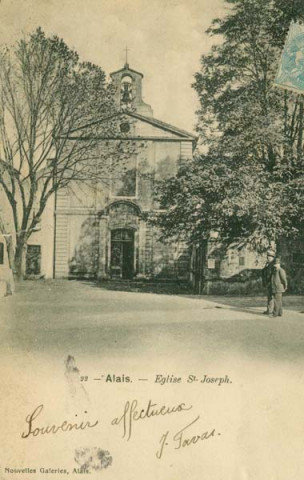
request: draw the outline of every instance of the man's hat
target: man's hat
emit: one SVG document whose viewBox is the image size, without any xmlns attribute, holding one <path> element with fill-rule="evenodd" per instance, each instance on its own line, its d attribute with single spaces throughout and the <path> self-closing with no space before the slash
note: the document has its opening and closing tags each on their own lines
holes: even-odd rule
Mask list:
<svg viewBox="0 0 304 480">
<path fill-rule="evenodd" d="M 281 260 L 281 257 L 279 256 L 277 256 L 274 261 L 274 264 L 280 264 Z"/>
</svg>

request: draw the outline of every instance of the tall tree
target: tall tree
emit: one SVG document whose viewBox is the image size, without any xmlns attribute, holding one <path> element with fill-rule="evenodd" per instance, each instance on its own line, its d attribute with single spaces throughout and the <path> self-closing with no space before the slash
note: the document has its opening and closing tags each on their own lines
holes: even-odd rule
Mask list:
<svg viewBox="0 0 304 480">
<path fill-rule="evenodd" d="M 94 132 L 96 121 L 112 115 L 114 111 L 111 87 L 107 85 L 105 73 L 101 68 L 93 64 L 80 62 L 77 53 L 69 48 L 62 40 L 55 36 L 48 38 L 40 28 L 12 47 L 3 49 L 0 56 L 0 188 L 8 200 L 13 223 L 14 243 L 14 268 L 18 277 L 23 277 L 27 241 L 39 222 L 49 199 L 58 190 L 66 187 L 74 180 L 84 180 L 95 175 L 90 159 L 95 161 L 97 140 Z M 71 137 L 76 130 L 80 140 L 85 136 L 84 141 L 70 141 Z M 104 122 L 103 129 L 110 128 L 110 122 Z M 84 129 L 79 129 L 84 124 L 91 125 Z"/>
<path fill-rule="evenodd" d="M 158 220 L 165 237 L 172 234 L 185 236 L 189 239 L 207 237 L 211 229 L 218 230 L 222 238 L 229 242 L 234 238 L 262 246 L 284 235 L 295 235 L 300 233 L 304 226 L 303 192 L 304 188 L 303 169 L 304 164 L 303 141 L 304 109 L 302 96 L 272 87 L 287 32 L 291 21 L 304 19 L 304 5 L 302 1 L 285 2 L 281 0 L 225 0 L 230 7 L 226 18 L 214 20 L 208 31 L 209 35 L 219 38 L 210 53 L 201 57 L 201 70 L 195 76 L 194 87 L 199 97 L 198 128 L 201 143 L 207 153 L 197 159 L 185 169 L 181 170 L 177 179 L 171 179 L 168 185 L 160 185 L 160 199 L 162 207 L 169 210 Z"/>
</svg>

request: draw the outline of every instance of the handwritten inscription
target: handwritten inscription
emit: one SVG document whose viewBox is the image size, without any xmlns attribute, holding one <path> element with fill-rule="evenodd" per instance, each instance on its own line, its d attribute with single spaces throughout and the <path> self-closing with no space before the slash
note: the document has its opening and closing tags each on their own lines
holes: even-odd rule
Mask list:
<svg viewBox="0 0 304 480">
<path fill-rule="evenodd" d="M 24 439 L 28 438 L 31 436 L 35 437 L 39 435 L 52 434 L 56 434 L 59 432 L 68 432 L 74 430 L 84 430 L 96 427 L 99 422 L 96 420 L 93 424 L 89 421 L 74 422 L 74 423 L 64 420 L 61 424 L 57 425 L 56 424 L 43 426 L 36 426 L 36 420 L 41 414 L 45 405 L 40 405 L 35 408 L 33 412 L 26 417 L 27 431 L 22 433 L 21 436 Z"/>
<path fill-rule="evenodd" d="M 160 440 L 160 446 L 156 453 L 156 458 L 161 459 L 163 455 L 164 450 L 171 446 L 176 450 L 180 450 L 200 443 L 205 440 L 208 440 L 216 436 L 221 434 L 214 429 L 214 428 L 210 431 L 206 431 L 202 432 L 197 429 L 196 433 L 191 432 L 191 427 L 198 422 L 201 416 L 197 416 L 194 420 L 178 431 L 172 434 L 169 430 L 165 432 L 162 436 Z"/>
<path fill-rule="evenodd" d="M 188 406 L 184 403 L 176 404 L 178 405 L 168 406 L 164 405 L 160 406 L 150 400 L 147 405 L 143 408 L 138 407 L 138 403 L 136 399 L 131 402 L 127 401 L 124 406 L 123 413 L 119 416 L 113 419 L 111 423 L 113 425 L 122 425 L 123 433 L 122 438 L 126 438 L 128 442 L 131 438 L 133 430 L 133 425 L 134 421 L 144 420 L 158 416 L 170 415 L 175 413 L 179 413 L 190 410 L 192 409 L 192 405 Z"/>
<path fill-rule="evenodd" d="M 134 423 L 138 421 L 143 421 L 162 416 L 169 416 L 175 414 L 180 414 L 192 410 L 193 406 L 183 402 L 170 405 L 160 405 L 150 400 L 145 405 L 139 405 L 138 401 L 135 399 L 125 403 L 121 414 L 113 418 L 111 422 L 111 426 L 120 426 L 122 437 L 128 441 L 131 439 L 134 429 Z M 192 421 L 176 431 L 167 430 L 161 436 L 156 454 L 156 458 L 160 460 L 167 449 L 181 450 L 189 448 L 222 434 L 213 428 L 206 430 L 198 426 L 198 422 L 201 415 L 197 415 Z M 23 439 L 62 432 L 69 432 L 75 430 L 84 430 L 93 428 L 98 425 L 99 420 L 92 422 L 85 420 L 75 422 L 64 420 L 62 423 L 50 425 L 39 425 L 37 420 L 43 412 L 44 406 L 41 404 L 26 416 L 27 429 L 20 435 Z M 93 459 L 92 452 L 86 448 L 77 451 L 77 459 L 81 469 L 85 470 L 86 472 L 92 468 L 97 469 L 96 465 L 100 463 L 100 468 L 105 468 L 112 463 L 112 458 L 107 450 L 97 449 L 93 456 L 99 461 L 89 468 L 86 461 L 88 456 L 90 461 Z"/>
</svg>

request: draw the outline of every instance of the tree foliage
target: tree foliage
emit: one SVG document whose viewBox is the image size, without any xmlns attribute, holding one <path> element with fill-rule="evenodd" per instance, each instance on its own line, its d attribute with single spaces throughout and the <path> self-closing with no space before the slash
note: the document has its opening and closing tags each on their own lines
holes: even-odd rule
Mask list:
<svg viewBox="0 0 304 480">
<path fill-rule="evenodd" d="M 281 0 L 226 0 L 230 7 L 226 18 L 214 20 L 207 33 L 218 39 L 211 52 L 201 57 L 201 70 L 195 76 L 194 86 L 199 98 L 198 124 L 199 140 L 207 153 L 181 169 L 177 178 L 161 185 L 159 190 L 161 206 L 168 211 L 157 219 L 162 229 L 163 237 L 182 236 L 191 240 L 208 236 L 211 229 L 219 231 L 223 239 L 249 241 L 256 246 L 266 245 L 269 241 L 286 235 L 295 236 L 303 231 L 303 192 L 304 188 L 303 169 L 304 162 L 303 145 L 303 127 L 304 115 L 303 96 L 273 87 L 273 82 L 290 22 L 304 19 L 304 3 L 299 0 L 288 2 Z"/>
<path fill-rule="evenodd" d="M 301 179 L 295 179 L 287 184 L 280 182 L 269 182 L 270 175 L 266 175 L 263 166 L 256 166 L 254 174 L 250 165 L 244 164 L 236 168 L 232 160 L 228 158 L 223 162 L 207 155 L 195 158 L 190 164 L 181 168 L 176 177 L 172 177 L 167 181 L 161 182 L 158 188 L 161 212 L 153 220 L 161 229 L 163 241 L 173 238 L 196 243 L 209 237 L 210 232 L 214 231 L 218 232 L 223 242 L 227 244 L 237 240 L 242 244 L 249 243 L 258 250 L 263 250 L 274 237 L 274 232 L 280 234 L 288 230 L 290 234 L 297 235 L 299 231 L 299 226 L 304 219 L 299 217 L 299 201 L 303 202 L 302 191 L 303 183 Z"/>
</svg>

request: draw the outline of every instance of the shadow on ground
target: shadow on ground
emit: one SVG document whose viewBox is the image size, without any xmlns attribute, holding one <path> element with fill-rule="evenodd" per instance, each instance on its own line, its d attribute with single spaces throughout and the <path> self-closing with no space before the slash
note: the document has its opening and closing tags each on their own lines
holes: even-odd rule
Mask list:
<svg viewBox="0 0 304 480">
<path fill-rule="evenodd" d="M 266 295 L 198 295 L 193 293 L 193 289 L 189 282 L 183 280 L 179 281 L 143 280 L 105 280 L 99 281 L 82 279 L 78 281 L 94 288 L 112 291 L 158 294 L 161 295 L 180 295 L 200 301 L 203 299 L 209 302 L 217 304 L 214 308 L 223 308 L 232 307 L 229 309 L 246 313 L 258 315 L 263 315 L 263 312 L 253 311 L 252 308 L 266 308 Z M 304 313 L 304 295 L 284 295 L 283 299 L 284 309 Z"/>
<path fill-rule="evenodd" d="M 170 295 L 192 294 L 193 290 L 189 282 L 181 280 L 181 281 L 164 281 L 159 280 L 155 281 L 149 280 L 124 280 L 117 279 L 113 280 L 105 280 L 99 281 L 81 280 L 85 284 L 96 288 L 100 288 L 105 290 L 126 292 L 147 293 Z"/>
</svg>

